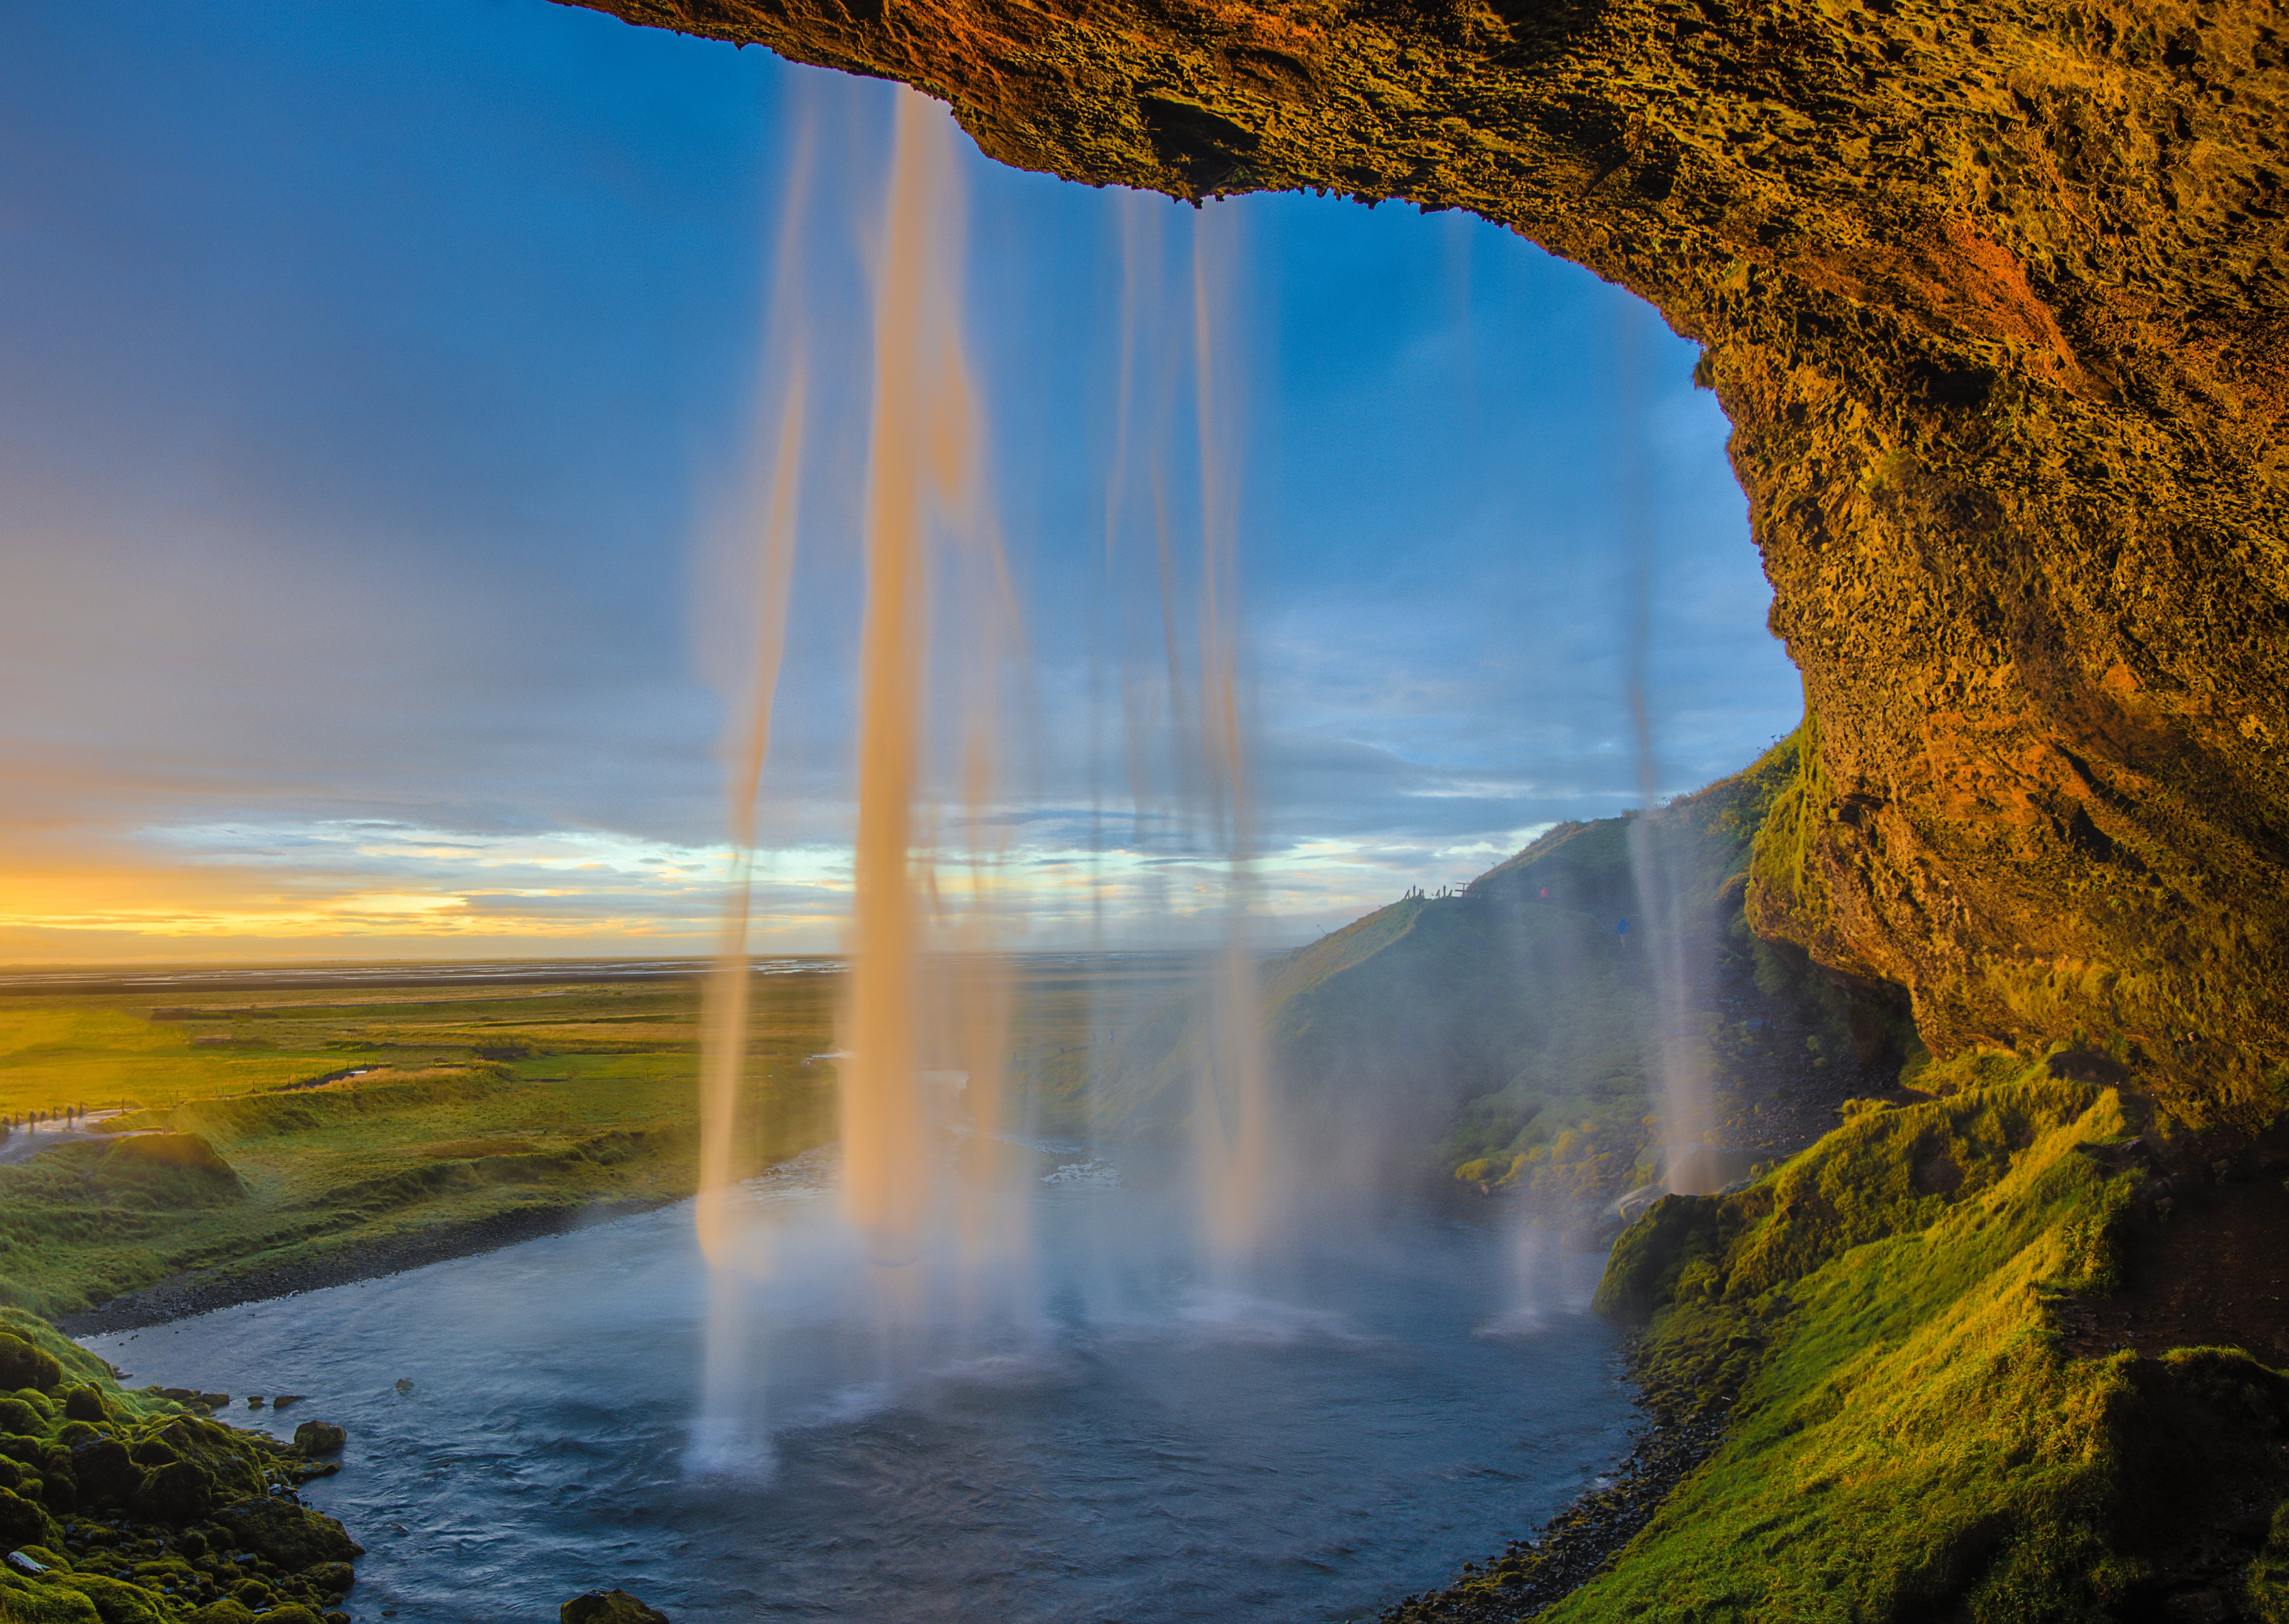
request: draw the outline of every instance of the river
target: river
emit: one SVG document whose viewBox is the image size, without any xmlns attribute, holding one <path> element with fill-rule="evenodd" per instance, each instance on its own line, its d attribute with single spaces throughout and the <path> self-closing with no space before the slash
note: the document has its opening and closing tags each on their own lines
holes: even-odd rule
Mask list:
<svg viewBox="0 0 2289 1624">
<path fill-rule="evenodd" d="M 1203 1292 L 1173 1247 L 1160 1198 L 1081 1175 L 1041 1189 L 1026 1288 L 1038 1306 L 1019 1337 L 900 1363 L 849 1301 L 849 1270 L 820 1236 L 828 1204 L 798 1184 L 763 1193 L 789 1214 L 779 1265 L 745 1294 L 768 1356 L 746 1381 L 768 1416 L 769 1458 L 731 1473 L 691 1465 L 708 1298 L 687 1205 L 398 1274 L 85 1341 L 141 1383 L 307 1397 L 284 1413 L 236 1407 L 229 1419 L 284 1435 L 303 1419 L 338 1421 L 351 1432 L 340 1474 L 306 1491 L 367 1548 L 349 1612 L 419 1624 L 553 1619 L 559 1602 L 586 1588 L 624 1587 L 677 1620 L 835 1620 L 885 1624 L 1361 1619 L 1530 1530 L 1623 1455 L 1631 1413 L 1615 1335 L 1584 1310 L 1599 1260 L 1535 1246 L 1470 1212 L 1413 1210 L 1294 1251 L 1256 1292 Z"/>
</svg>

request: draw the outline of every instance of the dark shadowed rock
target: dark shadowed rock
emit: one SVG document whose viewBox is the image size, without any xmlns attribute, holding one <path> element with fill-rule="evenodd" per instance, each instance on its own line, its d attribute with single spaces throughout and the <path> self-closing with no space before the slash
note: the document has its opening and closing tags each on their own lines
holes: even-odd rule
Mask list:
<svg viewBox="0 0 2289 1624">
<path fill-rule="evenodd" d="M 83 1503 L 92 1509 L 123 1504 L 140 1486 L 144 1474 L 131 1457 L 126 1447 L 115 1439 L 105 1437 L 81 1444 L 71 1452 L 71 1470 Z"/>
<path fill-rule="evenodd" d="M 213 1477 L 195 1462 L 178 1461 L 152 1469 L 126 1502 L 132 1513 L 143 1520 L 180 1526 L 210 1515 L 215 1497 Z"/>
<path fill-rule="evenodd" d="M 667 1618 L 623 1590 L 616 1588 L 607 1591 L 589 1591 L 563 1603 L 560 1610 L 561 1624 L 669 1624 Z"/>
<path fill-rule="evenodd" d="M 2049 1074 L 2055 1079 L 2118 1087 L 2128 1080 L 2128 1070 L 2112 1056 L 2098 1051 L 2080 1049 L 2064 1051 L 2051 1056 L 2048 1063 Z"/>
</svg>

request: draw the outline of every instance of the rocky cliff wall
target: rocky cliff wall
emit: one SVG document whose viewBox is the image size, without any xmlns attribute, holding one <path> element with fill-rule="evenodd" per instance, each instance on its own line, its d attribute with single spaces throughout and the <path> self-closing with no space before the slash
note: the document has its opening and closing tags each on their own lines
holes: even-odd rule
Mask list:
<svg viewBox="0 0 2289 1624">
<path fill-rule="evenodd" d="M 946 100 L 987 153 L 1017 166 L 1189 196 L 1300 187 L 1476 211 L 1639 292 L 1707 351 L 1702 370 L 1736 426 L 1731 449 L 1816 728 L 1782 862 L 1760 863 L 1755 919 L 1837 968 L 1905 985 L 1934 1049 L 2067 1039 L 2113 1046 L 2185 1103 L 2234 1118 L 2269 1111 L 2289 1056 L 2289 459 L 2282 423 L 2288 402 L 2289 13 L 2270 0 L 1310 0 L 1264 7 L 1220 0 L 598 0 L 630 21 L 764 45 L 798 60 L 905 80 Z"/>
</svg>

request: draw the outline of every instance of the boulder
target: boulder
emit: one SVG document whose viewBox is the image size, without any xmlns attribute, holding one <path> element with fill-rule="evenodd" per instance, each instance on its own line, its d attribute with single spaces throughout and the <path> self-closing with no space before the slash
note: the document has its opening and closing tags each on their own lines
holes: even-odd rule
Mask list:
<svg viewBox="0 0 2289 1624">
<path fill-rule="evenodd" d="M 344 1447 L 347 1440 L 347 1431 L 339 1425 L 315 1421 L 301 1422 L 295 1429 L 293 1442 L 304 1453 L 313 1455 L 334 1453 Z"/>
<path fill-rule="evenodd" d="M 146 1521 L 163 1523 L 179 1527 L 209 1516 L 215 1499 L 213 1477 L 195 1462 L 179 1460 L 151 1469 L 126 1503 L 132 1515 Z"/>
<path fill-rule="evenodd" d="M 616 1588 L 607 1591 L 588 1591 L 562 1604 L 560 1612 L 561 1624 L 669 1624 L 667 1618 L 623 1590 Z"/>
<path fill-rule="evenodd" d="M 223 1528 L 235 1544 L 289 1570 L 299 1570 L 325 1562 L 346 1562 L 363 1554 L 363 1548 L 350 1540 L 340 1522 L 284 1500 L 262 1497 L 244 1499 L 213 1513 L 213 1521 Z"/>
<path fill-rule="evenodd" d="M 99 1424 L 108 1419 L 100 1392 L 92 1385 L 82 1385 L 67 1389 L 63 1397 L 64 1413 L 68 1419 Z"/>
<path fill-rule="evenodd" d="M 0 1332 L 0 1389 L 28 1389 L 44 1393 L 59 1385 L 62 1378 L 61 1366 L 54 1357 L 12 1333 Z"/>
</svg>

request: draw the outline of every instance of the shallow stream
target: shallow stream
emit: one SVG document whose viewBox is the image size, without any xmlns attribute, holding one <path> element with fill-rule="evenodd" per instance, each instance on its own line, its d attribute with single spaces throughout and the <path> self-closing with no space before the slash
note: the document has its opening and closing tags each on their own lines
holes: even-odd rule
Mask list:
<svg viewBox="0 0 2289 1624">
<path fill-rule="evenodd" d="M 308 1418 L 340 1421 L 352 1434 L 341 1473 L 307 1492 L 368 1548 L 348 1609 L 357 1620 L 542 1621 L 580 1589 L 622 1586 L 677 1620 L 1110 1621 L 1361 1619 L 1534 1527 L 1623 1454 L 1631 1411 L 1615 1336 L 1583 1310 L 1599 1261 L 1535 1246 L 1465 1214 L 1416 1211 L 1296 1252 L 1253 1291 L 1203 1292 L 1173 1247 L 1160 1198 L 1105 1184 L 1084 1170 L 1040 1189 L 1026 1286 L 1039 1307 L 1017 1340 L 901 1362 L 848 1302 L 849 1269 L 802 1224 L 828 1207 L 811 1190 L 764 1192 L 793 1213 L 779 1266 L 746 1295 L 746 1311 L 772 1328 L 746 1382 L 770 1452 L 732 1472 L 694 1465 L 707 1294 L 687 1206 L 391 1276 L 86 1341 L 142 1383 L 307 1397 L 283 1413 L 236 1406 L 229 1419 L 284 1435 Z"/>
</svg>

